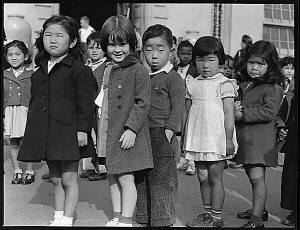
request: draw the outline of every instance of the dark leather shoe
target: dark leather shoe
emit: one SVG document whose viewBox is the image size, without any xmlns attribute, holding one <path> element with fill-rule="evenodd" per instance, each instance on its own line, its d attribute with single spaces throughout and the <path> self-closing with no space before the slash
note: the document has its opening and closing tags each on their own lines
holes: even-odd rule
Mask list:
<svg viewBox="0 0 300 230">
<path fill-rule="evenodd" d="M 34 182 L 35 180 L 35 175 L 33 174 L 25 173 L 22 180 L 22 184 L 30 184 Z"/>
<path fill-rule="evenodd" d="M 295 222 L 292 221 L 288 219 L 285 219 L 280 222 L 280 223 L 287 226 L 295 226 Z"/>
<path fill-rule="evenodd" d="M 90 175 L 88 178 L 89 181 L 95 181 L 102 180 L 106 179 L 107 175 L 106 173 L 102 173 L 98 174 Z"/>
<path fill-rule="evenodd" d="M 15 184 L 20 184 L 22 181 L 22 173 L 15 173 L 13 176 L 12 182 L 10 183 Z"/>
<path fill-rule="evenodd" d="M 260 229 L 264 228 L 264 224 L 258 225 L 257 225 L 250 221 L 247 222 L 247 223 L 240 227 L 243 228 L 253 228 Z"/>
<path fill-rule="evenodd" d="M 237 213 L 237 217 L 241 219 L 250 219 L 252 212 L 252 210 L 250 209 L 246 210 L 248 211 L 239 212 Z M 262 219 L 263 221 L 267 221 L 268 219 L 268 212 L 269 211 L 265 210 L 262 215 Z"/>
<path fill-rule="evenodd" d="M 79 174 L 79 177 L 83 178 L 87 178 L 92 175 L 96 173 L 95 172 L 94 170 L 88 170 Z"/>
</svg>

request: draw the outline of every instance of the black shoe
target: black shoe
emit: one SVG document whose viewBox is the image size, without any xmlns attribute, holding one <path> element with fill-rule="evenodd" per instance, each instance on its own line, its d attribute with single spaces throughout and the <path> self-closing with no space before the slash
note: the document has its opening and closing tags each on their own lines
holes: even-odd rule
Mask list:
<svg viewBox="0 0 300 230">
<path fill-rule="evenodd" d="M 247 209 L 249 210 L 237 213 L 237 217 L 241 219 L 250 219 L 250 218 L 252 214 L 252 210 L 251 209 Z M 262 219 L 263 221 L 267 221 L 268 219 L 268 212 L 269 211 L 265 210 L 262 215 Z"/>
<path fill-rule="evenodd" d="M 14 173 L 13 176 L 12 182 L 10 183 L 15 184 L 20 184 L 22 181 L 22 173 Z"/>
<path fill-rule="evenodd" d="M 99 173 L 101 174 L 95 173 L 97 174 L 90 175 L 88 178 L 89 181 L 95 181 L 102 180 L 106 179 L 107 175 L 107 173 Z"/>
<path fill-rule="evenodd" d="M 287 226 L 295 226 L 295 222 L 290 220 L 286 218 L 286 219 L 281 220 L 280 223 Z"/>
<path fill-rule="evenodd" d="M 26 173 L 25 173 L 22 180 L 22 184 L 30 184 L 34 182 L 35 180 L 35 175 L 34 174 Z"/>
<path fill-rule="evenodd" d="M 264 224 L 259 225 L 255 224 L 251 221 L 248 221 L 247 223 L 240 227 L 243 228 L 255 228 L 260 229 L 264 228 Z"/>
<path fill-rule="evenodd" d="M 92 175 L 96 173 L 95 172 L 94 170 L 89 170 L 85 171 L 79 174 L 79 177 L 83 178 L 87 178 Z"/>
</svg>

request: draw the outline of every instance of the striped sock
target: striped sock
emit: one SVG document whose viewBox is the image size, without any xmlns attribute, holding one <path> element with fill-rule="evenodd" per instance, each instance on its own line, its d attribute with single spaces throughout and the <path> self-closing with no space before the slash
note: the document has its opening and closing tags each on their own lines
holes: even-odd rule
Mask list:
<svg viewBox="0 0 300 230">
<path fill-rule="evenodd" d="M 218 220 L 222 219 L 222 210 L 218 209 L 212 209 L 211 216 L 216 219 L 220 219 Z"/>
<path fill-rule="evenodd" d="M 120 218 L 119 217 L 119 222 L 128 224 L 132 224 L 132 217 L 124 217 L 122 214 Z"/>
<path fill-rule="evenodd" d="M 54 219 L 61 219 L 63 217 L 64 211 L 54 211 Z"/>
<path fill-rule="evenodd" d="M 120 218 L 121 216 L 121 212 L 113 212 L 113 217 L 116 218 Z"/>
<path fill-rule="evenodd" d="M 212 210 L 212 205 L 203 205 L 204 213 L 206 213 L 211 214 Z"/>
</svg>

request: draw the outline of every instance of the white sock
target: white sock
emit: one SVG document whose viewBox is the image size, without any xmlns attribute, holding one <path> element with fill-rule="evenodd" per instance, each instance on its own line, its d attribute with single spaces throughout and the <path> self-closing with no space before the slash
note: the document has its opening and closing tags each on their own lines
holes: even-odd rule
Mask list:
<svg viewBox="0 0 300 230">
<path fill-rule="evenodd" d="M 54 211 L 54 219 L 61 219 L 63 216 L 64 211 Z"/>
<path fill-rule="evenodd" d="M 34 171 L 32 170 L 26 170 L 25 173 L 30 173 L 28 174 L 34 175 Z"/>
<path fill-rule="evenodd" d="M 14 175 L 16 173 L 21 173 L 22 175 L 22 169 L 15 169 L 14 171 Z"/>
<path fill-rule="evenodd" d="M 99 169 L 99 173 L 107 173 L 107 171 L 105 165 L 99 165 L 98 168 Z"/>
<path fill-rule="evenodd" d="M 73 223 L 73 217 L 62 216 L 61 223 L 68 225 L 72 225 Z"/>
</svg>

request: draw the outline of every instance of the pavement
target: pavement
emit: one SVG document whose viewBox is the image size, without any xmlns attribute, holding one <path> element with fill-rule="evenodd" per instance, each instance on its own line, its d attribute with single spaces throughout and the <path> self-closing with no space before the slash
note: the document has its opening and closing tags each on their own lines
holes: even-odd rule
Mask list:
<svg viewBox="0 0 300 230">
<path fill-rule="evenodd" d="M 41 178 L 43 174 L 47 172 L 47 168 L 44 162 L 34 164 L 34 169 L 36 173 L 36 181 L 30 185 L 15 185 L 11 184 L 13 169 L 9 153 L 9 146 L 5 144 L 4 149 L 4 226 L 48 226 L 53 217 L 53 184 Z M 111 217 L 112 213 L 111 200 L 109 191 L 108 180 L 95 181 L 91 182 L 86 179 L 78 178 L 80 191 L 79 201 L 76 213 L 74 226 L 98 227 L 103 226 Z M 225 198 L 223 210 L 223 216 L 225 227 L 234 228 L 239 228 L 247 221 L 236 218 L 237 212 L 251 207 L 252 192 L 249 182 L 243 168 L 235 169 L 224 169 L 223 179 L 225 190 Z M 202 211 L 202 204 L 198 180 L 196 176 L 187 176 L 182 172 L 178 171 L 179 182 L 177 208 L 176 207 L 177 217 L 175 227 L 184 227 L 187 221 L 191 219 Z M 280 209 L 280 189 L 282 166 L 267 169 L 266 177 L 268 196 L 266 207 L 269 212 L 269 220 L 264 223 L 266 228 L 281 228 L 279 229 L 292 228 L 280 224 L 280 220 L 284 218 L 289 214 L 288 210 Z M 23 162 L 20 167 L 25 168 Z"/>
</svg>

